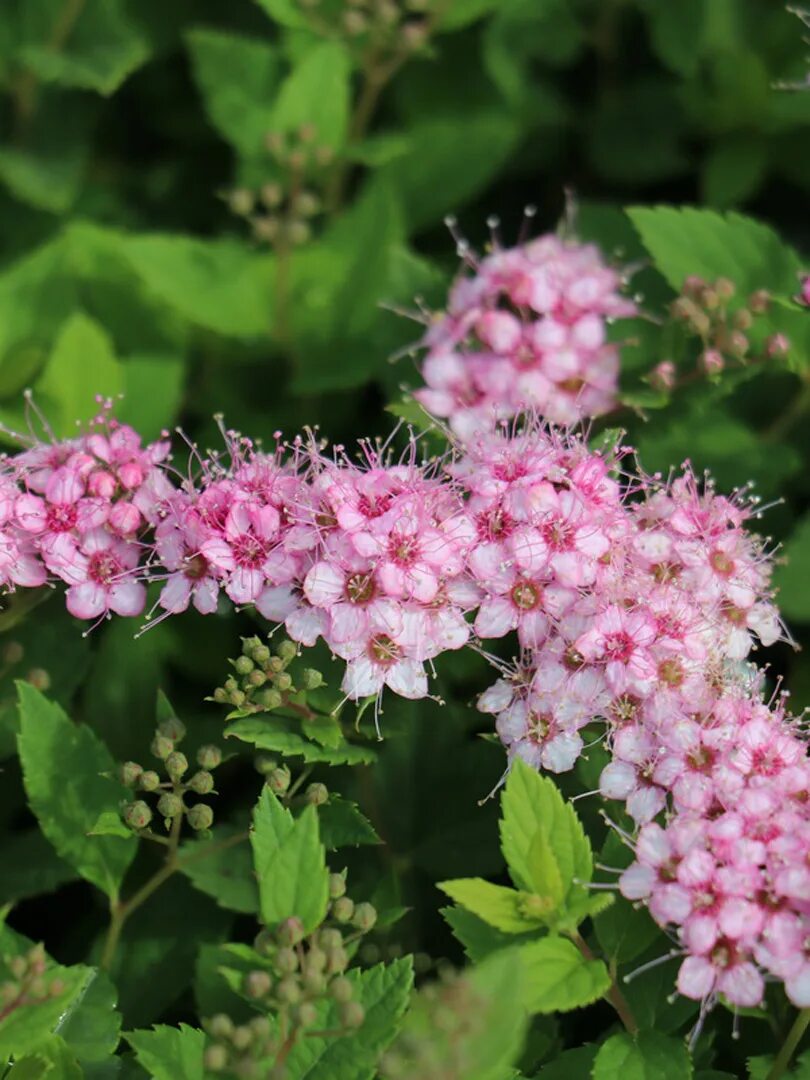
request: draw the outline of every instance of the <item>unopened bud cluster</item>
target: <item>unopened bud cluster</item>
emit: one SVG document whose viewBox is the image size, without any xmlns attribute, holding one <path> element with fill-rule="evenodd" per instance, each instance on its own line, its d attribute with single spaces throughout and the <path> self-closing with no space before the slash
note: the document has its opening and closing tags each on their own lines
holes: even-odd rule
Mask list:
<svg viewBox="0 0 810 1080">
<path fill-rule="evenodd" d="M 716 378 L 730 361 L 745 363 L 755 358 L 752 350 L 751 333 L 758 319 L 767 313 L 771 304 L 770 294 L 765 289 L 754 291 L 743 306 L 733 304 L 736 294 L 736 285 L 730 280 L 722 277 L 708 283 L 695 275 L 685 279 L 681 294 L 673 303 L 670 310 L 673 317 L 701 339 L 702 347 L 699 359 L 700 368 L 705 375 Z M 789 342 L 782 334 L 775 334 L 767 339 L 764 346 L 764 355 L 768 357 L 783 355 L 789 350 Z M 664 370 L 655 369 L 654 379 L 664 389 L 669 389 Z"/>
<path fill-rule="evenodd" d="M 273 247 L 290 249 L 307 243 L 311 237 L 311 223 L 323 210 L 322 190 L 326 171 L 334 159 L 332 147 L 317 144 L 315 128 L 304 124 L 297 132 L 289 134 L 277 131 L 268 132 L 265 137 L 265 148 L 272 160 L 271 177 L 257 189 L 241 187 L 227 193 L 227 201 L 231 211 L 248 222 L 255 240 Z"/>
<path fill-rule="evenodd" d="M 176 748 L 186 735 L 185 725 L 176 717 L 170 717 L 159 724 L 154 734 L 149 751 L 161 764 L 165 779 L 157 769 L 146 769 L 137 762 L 129 761 L 120 766 L 119 777 L 123 784 L 144 794 L 152 794 L 156 797 L 155 810 L 168 829 L 175 820 L 184 816 L 189 826 L 196 831 L 206 831 L 213 824 L 213 811 L 207 804 L 191 801 L 193 797 L 215 793 L 213 771 L 222 761 L 222 752 L 216 745 L 204 745 L 199 748 L 196 755 L 196 770 L 192 768 L 186 755 Z M 154 810 L 143 797 L 135 799 L 126 805 L 123 812 L 124 822 L 135 831 L 147 829 L 153 820 Z"/>
<path fill-rule="evenodd" d="M 56 998 L 65 990 L 63 981 L 57 977 L 49 978 L 47 971 L 47 961 L 44 947 L 38 943 L 25 953 L 11 957 L 5 962 L 9 977 L 0 984 L 0 1019 L 4 1019 L 17 1009 L 27 1006 L 41 1004 L 49 999 Z"/>
<path fill-rule="evenodd" d="M 203 1021 L 203 1026 L 210 1040 L 204 1054 L 205 1073 L 224 1074 L 244 1080 L 264 1080 L 275 1077 L 275 1071 L 268 1072 L 267 1062 L 274 1060 L 279 1050 L 279 1042 L 270 1019 L 265 1016 L 258 1016 L 243 1024 L 235 1024 L 229 1016 L 221 1013 Z"/>
<path fill-rule="evenodd" d="M 423 46 L 430 36 L 432 8 L 440 6 L 441 0 L 344 0 L 343 4 L 329 5 L 319 0 L 298 0 L 302 9 L 318 19 L 317 26 L 327 25 L 330 31 L 340 33 L 361 45 L 373 40 L 377 52 L 392 56 L 403 57 Z"/>
<path fill-rule="evenodd" d="M 298 654 L 298 645 L 287 639 L 283 639 L 272 649 L 258 637 L 243 638 L 241 654 L 230 662 L 234 670 L 222 686 L 215 689 L 211 700 L 247 712 L 262 712 L 277 709 L 286 704 L 292 696 L 304 691 L 318 689 L 323 683 L 323 677 L 318 670 L 306 668 L 291 674 L 289 667 Z"/>
</svg>

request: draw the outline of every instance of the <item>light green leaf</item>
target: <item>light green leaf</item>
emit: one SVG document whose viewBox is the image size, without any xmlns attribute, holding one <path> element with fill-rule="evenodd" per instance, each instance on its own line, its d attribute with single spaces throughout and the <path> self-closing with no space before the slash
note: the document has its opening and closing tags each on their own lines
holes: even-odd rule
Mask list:
<svg viewBox="0 0 810 1080">
<path fill-rule="evenodd" d="M 115 398 L 124 388 L 124 377 L 122 367 L 115 356 L 112 342 L 102 327 L 84 313 L 75 313 L 63 324 L 46 365 L 34 386 L 35 397 L 57 435 L 64 437 L 75 433 L 77 423 L 92 419 L 98 412 L 97 395 Z"/>
<path fill-rule="evenodd" d="M 134 1050 L 138 1061 L 155 1080 L 203 1080 L 204 1074 L 203 1058 L 205 1043 L 205 1033 L 182 1023 L 178 1028 L 158 1025 L 151 1030 L 140 1030 L 128 1033 L 125 1037 Z"/>
<path fill-rule="evenodd" d="M 99 816 L 92 828 L 88 832 L 87 836 L 114 836 L 125 839 L 131 839 L 133 834 L 131 830 L 124 823 L 120 815 L 117 811 L 103 811 Z"/>
<path fill-rule="evenodd" d="M 683 1041 L 667 1037 L 655 1032 L 642 1032 L 633 1038 L 625 1031 L 610 1037 L 599 1049 L 591 1073 L 592 1080 L 690 1080 L 693 1074 L 691 1061 Z"/>
<path fill-rule="evenodd" d="M 493 953 L 524 941 L 533 941 L 537 939 L 538 932 L 537 928 L 530 928 L 526 934 L 518 936 L 500 931 L 463 907 L 441 908 L 440 913 L 447 922 L 456 938 L 463 945 L 466 956 L 474 963 L 478 963 Z"/>
<path fill-rule="evenodd" d="M 525 973 L 523 1003 L 530 1013 L 564 1012 L 590 1004 L 604 995 L 610 986 L 610 977 L 603 961 L 586 959 L 568 939 L 552 935 L 519 947 Z"/>
<path fill-rule="evenodd" d="M 307 29 L 309 25 L 305 10 L 296 0 L 256 0 L 260 7 L 276 22 L 283 26 L 295 29 Z"/>
<path fill-rule="evenodd" d="M 187 36 L 195 79 L 202 95 L 208 116 L 220 135 L 243 155 L 253 157 L 263 150 L 265 134 L 273 127 L 272 110 L 281 75 L 281 61 L 277 47 L 271 43 L 210 29 L 194 29 Z"/>
<path fill-rule="evenodd" d="M 253 744 L 255 748 L 292 756 L 301 756 L 307 763 L 323 763 L 331 765 L 355 764 L 369 764 L 377 758 L 375 752 L 368 747 L 344 743 L 336 749 L 325 748 L 302 737 L 296 729 L 301 726 L 298 721 L 289 721 L 279 717 L 264 719 L 257 717 L 247 717 L 230 724 L 225 732 L 225 737 L 233 737 L 245 742 Z"/>
<path fill-rule="evenodd" d="M 124 377 L 124 398 L 115 412 L 121 421 L 134 427 L 146 442 L 158 438 L 163 430 L 171 427 L 176 422 L 181 405 L 185 370 L 184 358 L 180 355 L 144 353 L 135 355 L 128 355 L 123 365 Z"/>
<path fill-rule="evenodd" d="M 115 1051 L 120 1038 L 121 1017 L 116 1008 L 117 992 L 113 982 L 102 972 L 93 969 L 92 974 L 83 984 L 80 991 L 61 1016 L 54 1030 L 67 1044 L 82 1064 L 106 1061 Z"/>
<path fill-rule="evenodd" d="M 318 144 L 336 149 L 342 146 L 346 138 L 349 117 L 351 64 L 348 52 L 339 41 L 324 41 L 310 48 L 281 86 L 272 112 L 271 127 L 282 132 L 294 132 L 304 125 L 313 125 Z"/>
<path fill-rule="evenodd" d="M 321 923 L 326 914 L 328 903 L 328 872 L 325 861 L 325 850 L 319 839 L 317 810 L 308 805 L 297 820 L 281 805 L 269 788 L 265 787 L 254 811 L 251 838 L 259 892 L 261 919 L 270 927 L 291 916 L 298 916 L 308 933 Z"/>
<path fill-rule="evenodd" d="M 344 740 L 339 721 L 335 716 L 328 715 L 312 717 L 303 718 L 301 725 L 302 731 L 307 737 L 320 745 L 329 749 L 337 749 Z"/>
<path fill-rule="evenodd" d="M 221 907 L 248 914 L 256 913 L 259 908 L 259 898 L 250 847 L 247 840 L 217 851 L 224 840 L 237 834 L 241 831 L 228 825 L 214 828 L 211 840 L 190 841 L 182 845 L 180 866 L 183 872 L 198 889 L 214 898 Z"/>
<path fill-rule="evenodd" d="M 520 893 L 515 890 L 492 884 L 480 878 L 438 882 L 438 887 L 459 904 L 496 928 L 507 933 L 522 933 L 531 928 L 543 925 L 546 915 L 551 909 L 551 904 L 543 898 Z"/>
<path fill-rule="evenodd" d="M 318 808 L 321 838 L 327 850 L 334 850 L 341 847 L 364 845 L 376 845 L 382 842 L 374 828 L 355 803 L 336 793 L 330 793 L 329 801 Z"/>
<path fill-rule="evenodd" d="M 203 240 L 181 235 L 159 234 L 124 237 L 120 250 L 134 270 L 153 293 L 195 325 L 238 339 L 262 338 L 269 330 L 272 301 L 273 264 L 271 256 L 258 254 L 239 242 L 227 239 Z"/>
<path fill-rule="evenodd" d="M 84 1073 L 72 1051 L 61 1038 L 55 1035 L 45 1037 L 37 1046 L 35 1051 L 15 1059 L 13 1070 L 14 1080 L 78 1080 L 83 1080 Z"/>
<path fill-rule="evenodd" d="M 117 805 L 128 793 L 120 784 L 104 775 L 112 773 L 115 764 L 105 747 L 87 726 L 73 724 L 61 709 L 28 684 L 22 682 L 18 684 L 21 729 L 18 742 L 24 782 L 29 801 L 44 833 L 62 858 L 75 867 L 81 876 L 94 884 L 114 900 L 137 847 L 135 836 L 126 841 L 116 837 L 91 837 L 87 835 L 101 813 Z"/>
</svg>

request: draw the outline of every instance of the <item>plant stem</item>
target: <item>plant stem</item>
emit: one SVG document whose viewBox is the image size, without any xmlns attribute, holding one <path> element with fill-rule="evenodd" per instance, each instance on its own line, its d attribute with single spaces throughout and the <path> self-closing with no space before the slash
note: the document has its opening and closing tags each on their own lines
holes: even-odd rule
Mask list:
<svg viewBox="0 0 810 1080">
<path fill-rule="evenodd" d="M 805 1008 L 799 1012 L 783 1044 L 771 1069 L 767 1075 L 766 1080 L 779 1080 L 784 1074 L 789 1065 L 793 1055 L 810 1023 L 810 1008 Z"/>
<path fill-rule="evenodd" d="M 610 971 L 611 979 L 611 986 L 604 996 L 614 1009 L 628 1033 L 635 1036 L 638 1032 L 639 1028 L 627 1001 L 616 983 L 614 973 Z M 592 951 L 580 934 L 575 931 L 570 937 L 587 961 L 597 959 Z"/>
</svg>

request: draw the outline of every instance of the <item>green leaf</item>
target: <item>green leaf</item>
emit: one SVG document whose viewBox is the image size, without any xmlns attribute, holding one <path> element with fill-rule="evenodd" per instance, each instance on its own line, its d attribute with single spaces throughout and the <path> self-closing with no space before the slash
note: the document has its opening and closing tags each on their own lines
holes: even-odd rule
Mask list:
<svg viewBox="0 0 810 1080">
<path fill-rule="evenodd" d="M 19 833 L 7 834 L 0 845 L 0 863 L 3 867 L 3 873 L 0 877 L 0 905 L 53 891 L 63 884 L 75 880 L 78 876 L 73 868 L 56 854 L 53 847 L 38 829 L 32 828 Z"/>
<path fill-rule="evenodd" d="M 328 872 L 325 861 L 325 852 L 319 838 L 317 811 L 314 806 L 307 806 L 297 820 L 281 804 L 266 786 L 254 810 L 251 840 L 259 891 L 261 919 L 270 927 L 289 917 L 298 916 L 308 933 L 321 923 L 326 914 L 328 903 Z"/>
<path fill-rule="evenodd" d="M 296 729 L 301 723 L 281 718 L 264 719 L 257 717 L 247 717 L 230 724 L 225 731 L 225 735 L 252 744 L 258 749 L 294 756 L 301 756 L 307 763 L 323 763 L 331 765 L 343 765 L 371 764 L 376 758 L 375 752 L 368 747 L 344 743 L 336 749 L 325 748 L 302 737 Z"/>
<path fill-rule="evenodd" d="M 113 982 L 102 972 L 94 970 L 60 1018 L 54 1030 L 65 1041 L 82 1064 L 105 1061 L 116 1049 L 120 1038 L 121 1017 L 116 1008 L 117 992 Z"/>
<path fill-rule="evenodd" d="M 305 10 L 296 0 L 255 0 L 273 20 L 283 26 L 295 29 L 308 29 L 309 23 Z"/>
<path fill-rule="evenodd" d="M 83 1080 L 84 1073 L 72 1051 L 61 1038 L 55 1035 L 49 1035 L 39 1044 L 34 1052 L 15 1059 L 13 1073 L 15 1080 L 70 1080 Z"/>
<path fill-rule="evenodd" d="M 442 31 L 458 30 L 487 15 L 498 10 L 501 5 L 501 0 L 451 0 L 451 2 L 443 5 L 438 9 L 437 28 Z"/>
<path fill-rule="evenodd" d="M 342 146 L 346 139 L 349 117 L 351 64 L 349 54 L 339 41 L 326 41 L 309 48 L 280 88 L 272 113 L 270 127 L 281 132 L 295 132 L 304 125 L 313 125 L 318 145 L 336 149 Z"/>
<path fill-rule="evenodd" d="M 272 299 L 272 257 L 252 252 L 246 245 L 230 239 L 202 240 L 183 235 L 153 234 L 123 238 L 121 250 L 132 268 L 154 294 L 192 323 L 226 336 L 248 339 L 264 337 L 269 330 Z"/>
<path fill-rule="evenodd" d="M 94 90 L 104 95 L 111 95 L 132 72 L 148 58 L 150 51 L 149 39 L 128 14 L 126 0 L 94 0 L 93 4 L 82 7 L 61 48 L 55 49 L 51 44 L 54 34 L 61 32 L 57 24 L 62 17 L 59 8 L 45 0 L 26 0 L 24 32 L 27 40 L 19 52 L 24 63 L 42 81 L 81 89 Z"/>
<path fill-rule="evenodd" d="M 610 1037 L 599 1049 L 591 1073 L 592 1080 L 690 1080 L 693 1074 L 691 1062 L 683 1041 L 667 1037 L 654 1032 L 642 1032 L 635 1037 L 623 1032 Z"/>
<path fill-rule="evenodd" d="M 342 847 L 364 845 L 374 845 L 383 843 L 372 825 L 359 809 L 357 804 L 336 793 L 330 793 L 329 801 L 318 808 L 321 840 L 328 851 Z"/>
<path fill-rule="evenodd" d="M 810 515 L 805 515 L 797 523 L 782 550 L 774 573 L 774 584 L 778 591 L 778 601 L 780 609 L 785 617 L 796 622 L 810 622 Z"/>
<path fill-rule="evenodd" d="M 252 157 L 263 151 L 265 134 L 273 127 L 272 110 L 281 75 L 279 50 L 271 43 L 210 29 L 196 29 L 186 35 L 195 79 L 201 92 L 208 116 L 220 135 L 243 155 Z"/>
<path fill-rule="evenodd" d="M 120 420 L 136 429 L 145 441 L 157 439 L 163 430 L 171 427 L 177 420 L 182 400 L 185 364 L 181 355 L 145 353 L 136 355 L 129 354 L 124 365 L 124 397 L 116 411 Z"/>
<path fill-rule="evenodd" d="M 478 963 L 493 953 L 524 941 L 532 941 L 537 939 L 537 928 L 531 929 L 525 935 L 519 936 L 502 932 L 463 907 L 441 908 L 441 914 L 451 928 L 453 934 L 462 945 L 468 958 L 474 963 Z"/>
<path fill-rule="evenodd" d="M 81 312 L 71 316 L 61 328 L 46 366 L 34 386 L 34 391 L 37 402 L 47 416 L 57 436 L 66 437 L 75 433 L 77 423 L 89 420 L 98 413 L 97 395 L 114 398 L 123 390 L 124 382 L 123 370 L 114 353 L 113 343 L 104 330 L 93 320 Z"/>
<path fill-rule="evenodd" d="M 565 904 L 587 894 L 584 887 L 591 879 L 593 865 L 590 846 L 572 805 L 564 800 L 553 781 L 542 776 L 519 759 L 514 760 L 502 796 L 501 845 L 513 880 L 519 889 L 543 896 L 562 895 Z M 539 832 L 543 834 L 545 843 L 535 840 Z"/>
<path fill-rule="evenodd" d="M 496 928 L 507 933 L 522 933 L 534 926 L 543 925 L 544 918 L 550 909 L 550 903 L 543 903 L 543 898 L 520 893 L 515 890 L 492 884 L 480 878 L 439 882 L 438 887 L 459 904 Z M 537 911 L 532 910 L 532 902 L 537 903 Z"/>
<path fill-rule="evenodd" d="M 731 206 L 745 201 L 756 194 L 768 170 L 767 142 L 760 135 L 744 133 L 730 135 L 716 144 L 704 161 L 701 179 L 702 196 L 704 201 L 719 207 Z"/>
<path fill-rule="evenodd" d="M 224 840 L 237 835 L 241 830 L 227 825 L 214 828 L 211 840 L 190 841 L 181 846 L 181 869 L 196 888 L 214 898 L 221 907 L 246 914 L 255 914 L 259 908 L 259 895 L 254 873 L 250 847 L 247 841 L 218 850 Z"/>
<path fill-rule="evenodd" d="M 137 839 L 122 840 L 117 837 L 90 838 L 87 834 L 102 812 L 118 804 L 127 795 L 126 788 L 104 775 L 113 772 L 114 762 L 106 749 L 88 727 L 73 724 L 62 710 L 29 685 L 22 682 L 18 684 L 21 729 L 18 742 L 26 793 L 43 831 L 61 857 L 75 867 L 79 874 L 116 901 L 120 885 L 137 848 Z"/>
<path fill-rule="evenodd" d="M 765 287 L 776 294 L 791 295 L 795 289 L 800 263 L 797 255 L 772 229 L 752 219 L 733 212 L 723 215 L 711 210 L 660 206 L 655 208 L 634 207 L 626 211 L 658 268 L 674 289 L 679 290 L 688 274 L 696 274 L 709 281 L 723 276 L 733 280 L 744 295 Z"/>
<path fill-rule="evenodd" d="M 128 1033 L 125 1037 L 134 1050 L 138 1061 L 155 1080 L 203 1080 L 204 1074 L 203 1058 L 205 1043 L 205 1033 L 182 1023 L 178 1028 L 158 1025 L 151 1030 L 140 1030 Z"/>
<path fill-rule="evenodd" d="M 132 830 L 125 825 L 120 815 L 117 811 L 103 811 L 99 816 L 92 828 L 88 832 L 87 836 L 115 836 L 125 839 L 132 839 Z"/>
<path fill-rule="evenodd" d="M 523 1003 L 530 1013 L 564 1012 L 590 1004 L 605 994 L 611 983 L 607 969 L 601 960 L 586 959 L 569 939 L 552 935 L 519 947 L 525 971 Z"/>
<path fill-rule="evenodd" d="M 596 1047 L 584 1046 L 565 1051 L 552 1062 L 542 1067 L 536 1080 L 571 1080 L 590 1077 L 592 1065 L 597 1052 Z"/>
<path fill-rule="evenodd" d="M 322 746 L 331 749 L 337 749 L 344 740 L 339 721 L 334 715 L 303 718 L 301 725 L 303 733 L 310 739 Z"/>
</svg>

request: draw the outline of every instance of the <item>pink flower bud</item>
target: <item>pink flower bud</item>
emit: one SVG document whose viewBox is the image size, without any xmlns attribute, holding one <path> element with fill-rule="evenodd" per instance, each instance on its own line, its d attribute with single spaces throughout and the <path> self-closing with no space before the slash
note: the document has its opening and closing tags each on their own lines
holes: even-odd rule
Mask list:
<svg viewBox="0 0 810 1080">
<path fill-rule="evenodd" d="M 707 349 L 701 354 L 700 361 L 700 366 L 705 373 L 710 376 L 720 374 L 723 370 L 725 366 L 725 361 L 723 356 L 717 349 Z"/>
<path fill-rule="evenodd" d="M 790 349 L 790 341 L 783 333 L 777 333 L 770 336 L 765 343 L 765 352 L 768 357 L 778 357 L 786 355 Z"/>
<path fill-rule="evenodd" d="M 667 391 L 672 390 L 675 384 L 676 378 L 676 368 L 673 362 L 669 360 L 662 360 L 651 372 L 649 378 L 650 383 L 656 390 Z"/>
</svg>

